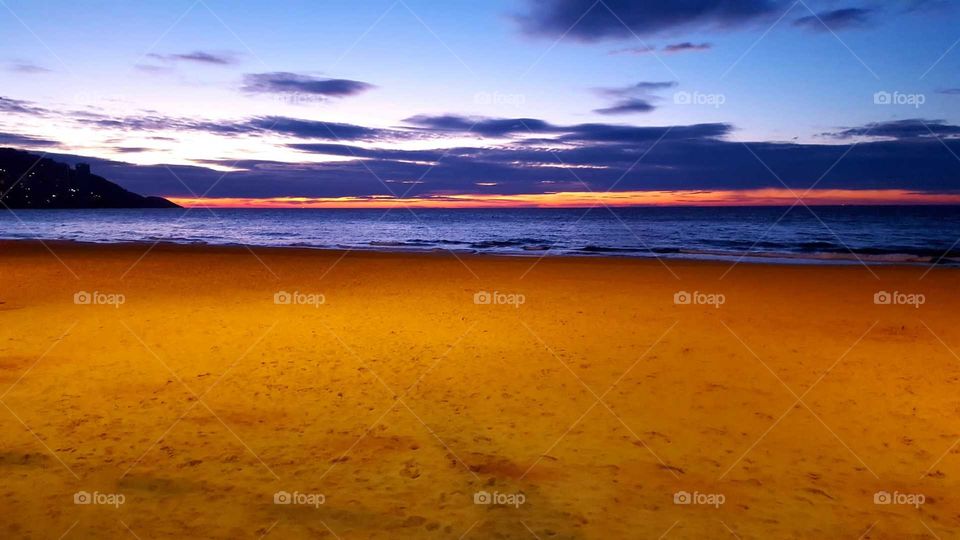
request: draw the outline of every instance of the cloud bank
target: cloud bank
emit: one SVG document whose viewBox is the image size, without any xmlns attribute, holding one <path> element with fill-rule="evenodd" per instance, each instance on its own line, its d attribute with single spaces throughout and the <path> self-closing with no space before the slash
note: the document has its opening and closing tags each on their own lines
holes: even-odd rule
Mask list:
<svg viewBox="0 0 960 540">
<path fill-rule="evenodd" d="M 587 42 L 611 39 L 628 38 L 634 35 L 653 35 L 670 31 L 736 27 L 753 23 L 783 12 L 789 5 L 780 0 L 695 0 L 652 2 L 642 2 L 634 0 L 606 0 L 602 3 L 591 0 L 529 0 L 527 10 L 516 18 L 524 32 L 531 35 L 557 37 L 564 34 L 575 39 Z"/>
<path fill-rule="evenodd" d="M 732 139 L 733 125 L 716 123 L 686 125 L 640 126 L 607 123 L 557 124 L 534 118 L 489 118 L 452 115 L 418 115 L 407 120 L 407 125 L 389 129 L 276 117 L 260 117 L 223 124 L 208 124 L 211 129 L 260 134 L 269 129 L 290 138 L 285 147 L 303 155 L 302 161 L 232 160 L 203 160 L 193 166 L 169 165 L 190 189 L 184 188 L 165 165 L 139 166 L 113 161 L 91 159 L 103 175 L 134 191 L 189 198 L 207 192 L 210 197 L 275 197 L 422 196 L 477 192 L 477 184 L 495 184 L 496 193 L 515 194 L 565 191 L 740 190 L 788 187 L 799 191 L 814 186 L 826 189 L 894 189 L 932 193 L 959 192 L 960 163 L 952 153 L 960 155 L 960 126 L 934 120 L 913 119 L 844 128 L 830 135 L 837 139 L 831 144 L 760 142 L 742 143 Z M 440 138 L 453 134 L 502 139 L 495 144 L 476 143 L 452 148 L 403 149 L 390 146 L 411 138 Z M 239 168 L 225 176 L 215 166 Z M 201 122 L 181 128 L 195 130 L 207 125 Z M 7 135 L 6 144 L 24 143 Z M 335 162 L 315 159 L 335 157 Z"/>
</svg>

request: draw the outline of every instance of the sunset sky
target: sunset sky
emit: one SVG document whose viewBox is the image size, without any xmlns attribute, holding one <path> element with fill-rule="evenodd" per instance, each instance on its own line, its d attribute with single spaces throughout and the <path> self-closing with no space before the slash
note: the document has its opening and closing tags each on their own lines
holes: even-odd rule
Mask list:
<svg viewBox="0 0 960 540">
<path fill-rule="evenodd" d="M 383 206 L 400 202 L 417 206 L 579 206 L 603 200 L 613 204 L 790 204 L 802 193 L 810 204 L 960 201 L 960 2 L 929 0 L 874 1 L 864 0 L 634 2 L 607 0 L 546 0 L 521 2 L 317 1 L 236 2 L 205 0 L 163 2 L 0 0 L 0 146 L 23 148 L 70 162 L 89 161 L 95 172 L 139 193 L 165 196 L 185 204 L 223 206 Z"/>
</svg>

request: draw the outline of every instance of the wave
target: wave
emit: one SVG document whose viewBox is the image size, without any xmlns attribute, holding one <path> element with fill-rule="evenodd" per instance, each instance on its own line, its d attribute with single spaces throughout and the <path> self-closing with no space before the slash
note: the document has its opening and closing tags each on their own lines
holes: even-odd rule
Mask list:
<svg viewBox="0 0 960 540">
<path fill-rule="evenodd" d="M 553 210 L 424 212 L 421 216 L 351 213 L 348 220 L 342 212 L 236 210 L 219 213 L 216 221 L 207 217 L 142 211 L 38 211 L 18 213 L 18 217 L 0 212 L 0 238 L 55 240 L 104 243 L 159 242 L 382 251 L 445 251 L 520 256 L 567 256 L 622 257 L 828 264 L 891 264 L 960 265 L 960 247 L 954 243 L 960 235 L 960 211 L 956 208 L 922 208 L 912 209 L 836 208 L 823 210 L 824 222 L 804 212 L 778 223 L 783 209 L 646 209 L 618 210 L 620 218 L 599 215 L 583 217 L 581 212 Z"/>
<path fill-rule="evenodd" d="M 638 249 L 617 247 L 588 245 L 575 251 L 577 251 L 588 253 L 629 253 L 643 251 Z"/>
<path fill-rule="evenodd" d="M 878 263 L 893 264 L 897 263 L 924 264 L 934 263 L 943 264 L 954 264 L 960 262 L 960 258 L 921 255 L 910 253 L 895 252 L 873 253 L 868 253 L 845 250 L 841 252 L 764 251 L 729 252 L 710 250 L 685 250 L 680 252 L 693 258 L 716 259 L 733 259 L 747 261 L 751 259 L 773 260 L 777 259 L 799 261 L 850 263 Z"/>
<path fill-rule="evenodd" d="M 371 241 L 366 243 L 366 245 L 376 247 L 432 247 L 435 243 L 424 241 L 408 240 L 410 241 Z"/>
<path fill-rule="evenodd" d="M 471 248 L 479 249 L 500 248 L 519 247 L 531 245 L 549 245 L 549 241 L 541 238 L 516 238 L 518 239 L 500 240 L 485 240 L 474 242 L 469 244 Z"/>
</svg>

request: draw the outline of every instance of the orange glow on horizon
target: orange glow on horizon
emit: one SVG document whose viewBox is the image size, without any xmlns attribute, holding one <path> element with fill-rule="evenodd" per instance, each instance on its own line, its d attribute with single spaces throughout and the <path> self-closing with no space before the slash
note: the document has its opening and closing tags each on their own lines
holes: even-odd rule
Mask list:
<svg viewBox="0 0 960 540">
<path fill-rule="evenodd" d="M 540 194 L 497 195 L 493 194 L 458 194 L 405 198 L 386 196 L 352 197 L 195 198 L 167 197 L 170 201 L 185 207 L 234 208 L 523 208 L 547 208 L 609 206 L 790 206 L 799 200 L 808 205 L 956 204 L 960 204 L 960 194 L 925 193 L 899 189 L 879 190 L 858 190 L 820 189 L 807 192 L 782 188 L 751 190 L 718 190 L 590 192 L 560 192 Z"/>
</svg>

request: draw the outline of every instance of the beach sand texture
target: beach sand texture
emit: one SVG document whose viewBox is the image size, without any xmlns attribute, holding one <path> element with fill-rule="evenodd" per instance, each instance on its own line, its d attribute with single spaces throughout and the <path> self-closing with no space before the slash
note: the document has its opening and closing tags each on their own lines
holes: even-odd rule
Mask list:
<svg viewBox="0 0 960 540">
<path fill-rule="evenodd" d="M 960 535 L 960 328 L 957 313 L 960 272 L 946 268 L 785 266 L 590 258 L 523 258 L 169 246 L 123 245 L 51 244 L 0 242 L 0 501 L 4 514 L 0 538 L 528 538 L 555 539 L 662 538 L 953 538 Z M 924 294 L 921 306 L 874 304 L 877 291 Z M 722 306 L 674 303 L 676 292 L 724 295 Z M 74 494 L 84 491 L 101 503 L 120 493 L 124 504 L 74 504 Z M 474 504 L 477 492 L 486 492 L 504 504 Z M 490 304 L 474 303 L 479 291 L 497 292 Z M 113 294 L 123 294 L 122 305 L 94 305 Z M 290 492 L 294 504 L 274 504 L 277 492 Z M 695 504 L 674 504 L 676 492 L 688 492 Z M 94 293 L 91 305 L 73 302 L 80 291 Z M 895 504 L 875 504 L 876 493 L 890 492 Z M 274 303 L 279 291 L 294 293 L 291 304 Z"/>
</svg>

